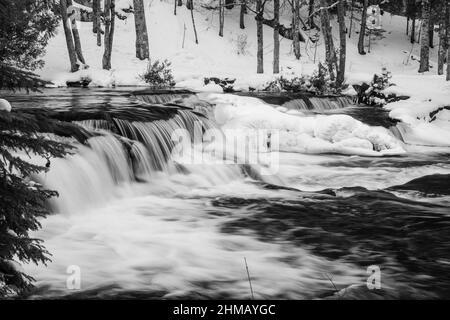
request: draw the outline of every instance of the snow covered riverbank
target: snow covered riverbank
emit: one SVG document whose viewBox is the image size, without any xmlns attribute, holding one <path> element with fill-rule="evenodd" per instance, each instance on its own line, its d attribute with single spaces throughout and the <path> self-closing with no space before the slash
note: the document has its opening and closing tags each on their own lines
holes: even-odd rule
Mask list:
<svg viewBox="0 0 450 320">
<path fill-rule="evenodd" d="M 185 6 L 178 8 L 176 17 L 173 13 L 173 3 L 168 1 L 149 1 L 146 6 L 151 59 L 167 59 L 172 62 L 172 68 L 177 86 L 199 91 L 220 92 L 220 87 L 216 85 L 204 85 L 204 77 L 235 78 L 234 88 L 238 90 L 262 89 L 277 76 L 271 73 L 273 38 L 273 29 L 264 26 L 264 60 L 265 74 L 256 74 L 256 25 L 252 15 L 246 15 L 246 29 L 239 29 L 239 7 L 226 11 L 224 37 L 218 37 L 218 16 L 211 11 L 198 6 L 194 12 L 199 39 L 199 45 L 195 44 L 190 13 Z M 384 67 L 393 73 L 392 82 L 397 85 L 389 88 L 386 92 L 410 96 L 410 99 L 389 104 L 384 107 L 390 111 L 390 116 L 401 121 L 399 129 L 406 143 L 424 145 L 450 146 L 450 111 L 443 108 L 450 105 L 450 84 L 445 82 L 444 77 L 435 75 L 436 65 L 435 60 L 437 48 L 431 50 L 431 71 L 424 74 L 418 74 L 418 61 L 408 58 L 410 52 L 416 56 L 420 48 L 416 45 L 411 46 L 404 29 L 405 18 L 386 13 L 383 19 L 383 38 L 372 38 L 371 51 L 366 56 L 359 55 L 356 48 L 358 35 L 353 33 L 348 41 L 347 84 L 355 84 L 363 81 L 370 82 L 371 78 Z M 140 61 L 135 57 L 134 38 L 134 16 L 128 13 L 126 21 L 118 20 L 112 57 L 112 71 L 101 70 L 103 47 L 98 47 L 90 23 L 79 23 L 83 50 L 89 69 L 72 74 L 68 70 L 69 65 L 63 31 L 61 26 L 57 36 L 50 41 L 45 58 L 46 65 L 39 73 L 44 79 L 52 81 L 55 86 L 65 86 L 68 80 L 78 80 L 84 76 L 92 79 L 91 86 L 108 86 L 145 85 L 139 77 L 147 67 L 147 61 Z M 317 46 L 309 42 L 301 44 L 302 56 L 300 61 L 295 60 L 290 39 L 282 39 L 280 51 L 281 75 L 286 76 L 298 76 L 312 73 L 317 67 L 317 62 L 324 59 L 323 42 L 319 41 Z M 247 40 L 244 53 L 238 53 L 237 38 L 244 35 Z M 129 6 L 129 0 L 121 0 L 116 2 L 118 8 Z M 283 23 L 289 23 L 290 12 L 286 11 L 282 16 Z"/>
</svg>

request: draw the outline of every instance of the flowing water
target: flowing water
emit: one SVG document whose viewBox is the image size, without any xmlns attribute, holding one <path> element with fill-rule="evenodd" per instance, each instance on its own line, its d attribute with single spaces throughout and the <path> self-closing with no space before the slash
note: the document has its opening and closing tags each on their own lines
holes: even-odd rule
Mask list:
<svg viewBox="0 0 450 320">
<path fill-rule="evenodd" d="M 260 173 L 263 165 L 216 161 L 217 158 L 204 156 L 201 163 L 185 163 L 176 151 L 179 143 L 171 137 L 174 130 L 185 129 L 192 144 L 197 145 L 208 129 L 224 130 L 231 123 L 254 127 L 262 121 L 256 114 L 223 118 L 223 96 L 195 95 L 184 92 L 153 95 L 143 92 L 130 94 L 130 88 L 117 90 L 53 89 L 40 94 L 7 96 L 15 108 L 48 108 L 77 115 L 76 123 L 98 134 L 83 145 L 73 141 L 79 150 L 72 157 L 52 161 L 51 171 L 36 178 L 50 189 L 58 190 L 60 197 L 51 201 L 52 215 L 43 221 L 43 228 L 34 235 L 44 240 L 53 261 L 46 266 L 25 265 L 24 270 L 35 277 L 37 288 L 30 297 L 105 298 L 251 298 L 244 257 L 247 262 L 256 298 L 327 298 L 340 289 L 342 298 L 450 298 L 450 154 L 449 150 L 402 145 L 407 152 L 377 157 L 335 152 L 270 152 L 277 155 L 278 171 L 269 175 Z M 266 101 L 290 118 L 322 122 L 334 116 L 349 115 L 371 126 L 396 127 L 382 110 L 352 105 L 349 98 L 312 98 L 267 95 L 250 98 L 232 96 L 239 103 Z M 367 266 L 377 265 L 381 271 L 381 290 L 367 290 Z M 66 285 L 74 270 L 80 271 L 81 288 L 73 290 Z M 401 144 L 387 128 L 383 134 Z M 235 152 L 229 158 L 240 156 Z"/>
</svg>

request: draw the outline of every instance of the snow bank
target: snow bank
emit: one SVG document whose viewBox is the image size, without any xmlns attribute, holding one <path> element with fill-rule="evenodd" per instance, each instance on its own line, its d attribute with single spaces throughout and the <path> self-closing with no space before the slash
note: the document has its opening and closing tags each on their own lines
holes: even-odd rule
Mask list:
<svg viewBox="0 0 450 320">
<path fill-rule="evenodd" d="M 3 111 L 10 112 L 12 108 L 10 103 L 6 100 L 4 99 L 0 99 L 0 111 Z"/>
<path fill-rule="evenodd" d="M 446 147 L 450 147 L 450 126 L 449 111 L 444 108 L 450 106 L 450 83 L 444 81 L 443 77 L 437 76 L 423 75 L 425 76 L 398 76 L 394 78 L 394 82 L 398 85 L 388 88 L 385 92 L 400 95 L 408 95 L 411 99 L 390 103 L 384 107 L 390 111 L 389 117 L 402 121 L 398 126 L 405 142 L 409 144 Z"/>
<path fill-rule="evenodd" d="M 279 134 L 279 151 L 306 153 L 337 153 L 351 155 L 372 156 L 395 155 L 405 153 L 402 144 L 388 129 L 380 127 L 371 127 L 347 115 L 324 115 L 301 117 L 281 112 L 269 105 L 256 98 L 225 95 L 210 94 L 208 98 L 216 104 L 214 115 L 216 122 L 226 131 L 230 129 L 258 129 L 269 130 L 274 134 Z"/>
</svg>

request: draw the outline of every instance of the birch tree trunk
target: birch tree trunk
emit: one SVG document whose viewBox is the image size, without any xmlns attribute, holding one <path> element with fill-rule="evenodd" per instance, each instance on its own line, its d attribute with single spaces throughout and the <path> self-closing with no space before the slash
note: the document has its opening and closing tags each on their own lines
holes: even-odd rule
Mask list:
<svg viewBox="0 0 450 320">
<path fill-rule="evenodd" d="M 279 32 L 278 28 L 279 28 L 280 5 L 280 0 L 274 0 L 274 21 L 275 25 L 273 33 L 274 39 L 274 48 L 273 73 L 277 75 L 280 71 L 279 65 L 280 55 L 280 49 Z"/>
<path fill-rule="evenodd" d="M 300 22 L 299 24 L 300 14 L 300 0 L 293 0 L 292 3 L 293 9 L 292 7 L 293 19 L 293 41 L 294 53 L 297 60 L 299 60 L 301 55 L 300 50 L 300 37 L 299 32 L 300 26 L 299 28 Z"/>
<path fill-rule="evenodd" d="M 66 42 L 70 63 L 71 68 L 71 72 L 75 72 L 77 71 L 79 67 L 77 63 L 77 59 L 76 55 L 74 42 L 72 34 L 70 27 L 70 22 L 68 18 L 67 11 L 67 4 L 66 0 L 60 0 L 60 8 L 63 24 Z"/>
<path fill-rule="evenodd" d="M 146 22 L 145 11 L 143 0 L 133 0 L 135 21 L 136 39 L 136 57 L 141 60 L 149 59 L 149 42 Z"/>
<path fill-rule="evenodd" d="M 256 0 L 256 6 L 257 34 L 257 73 L 264 73 L 263 58 L 263 25 L 262 21 L 263 15 L 263 11 L 262 0 Z"/>
<path fill-rule="evenodd" d="M 337 86 L 340 87 L 344 82 L 345 78 L 346 56 L 346 38 L 345 9 L 344 0 L 339 0 L 338 7 L 337 6 L 338 14 L 339 31 L 340 39 L 339 64 L 337 75 Z"/>
<path fill-rule="evenodd" d="M 429 46 L 430 42 L 429 35 L 430 13 L 429 0 L 422 0 L 422 23 L 421 42 L 420 63 L 419 72 L 421 73 L 429 71 Z"/>
<path fill-rule="evenodd" d="M 103 64 L 103 69 L 107 70 L 111 70 L 111 61 L 113 41 L 114 37 L 115 21 L 115 0 L 105 0 L 105 34 L 104 41 L 105 47 L 102 64 Z"/>
</svg>

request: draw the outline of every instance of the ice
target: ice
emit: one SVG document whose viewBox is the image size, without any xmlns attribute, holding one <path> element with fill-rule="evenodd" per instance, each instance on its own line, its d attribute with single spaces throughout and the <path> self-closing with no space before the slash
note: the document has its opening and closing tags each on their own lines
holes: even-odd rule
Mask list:
<svg viewBox="0 0 450 320">
<path fill-rule="evenodd" d="M 215 102 L 216 106 L 214 114 L 216 122 L 224 129 L 239 129 L 246 128 L 271 130 L 279 135 L 279 151 L 317 154 L 318 153 L 337 153 L 349 155 L 380 156 L 386 155 L 401 154 L 405 152 L 401 142 L 387 129 L 380 127 L 371 127 L 347 115 L 331 115 L 301 116 L 284 113 L 256 98 L 230 95 L 223 95 L 211 94 L 208 98 Z"/>
</svg>

